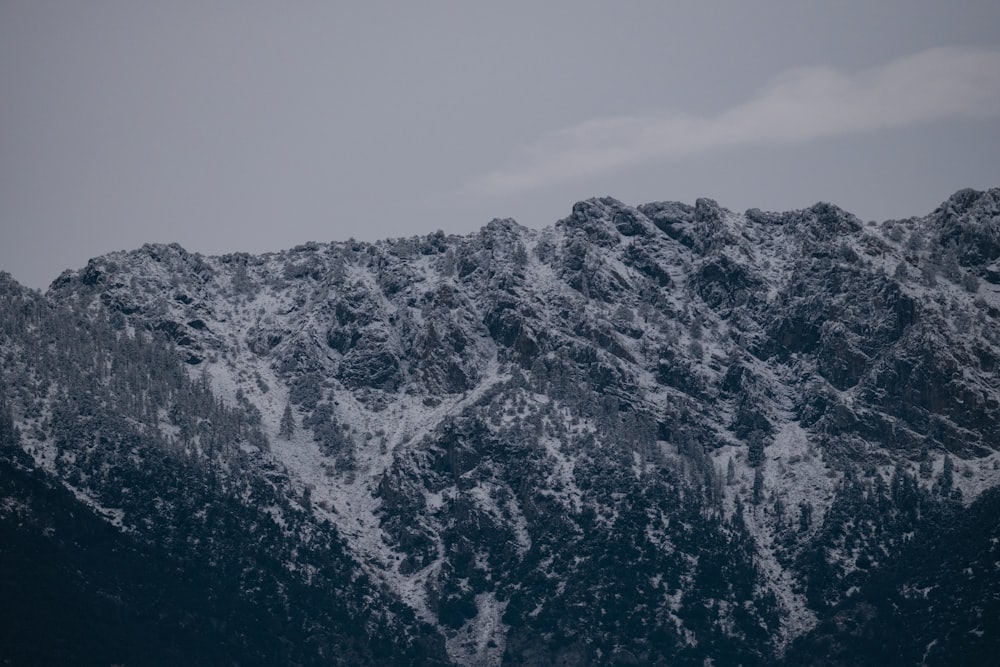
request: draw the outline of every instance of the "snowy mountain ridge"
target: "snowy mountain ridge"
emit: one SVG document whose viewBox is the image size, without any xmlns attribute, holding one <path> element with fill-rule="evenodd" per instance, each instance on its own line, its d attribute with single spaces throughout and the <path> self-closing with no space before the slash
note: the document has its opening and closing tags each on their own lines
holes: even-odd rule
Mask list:
<svg viewBox="0 0 1000 667">
<path fill-rule="evenodd" d="M 790 213 L 730 212 L 708 199 L 629 206 L 608 197 L 577 203 L 570 216 L 540 231 L 497 219 L 470 237 L 432 235 L 372 243 L 312 243 L 279 253 L 203 257 L 173 244 L 105 255 L 56 279 L 45 298 L 53 307 L 166 339 L 197 380 L 230 407 L 258 415 L 262 439 L 244 438 L 239 454 L 203 453 L 210 460 L 239 455 L 244 475 L 283 475 L 280 492 L 295 500 L 298 540 L 325 529 L 344 541 L 345 559 L 441 637 L 448 659 L 457 664 L 653 664 L 797 659 L 830 634 L 826 628 L 917 543 L 1000 482 L 1000 190 L 958 192 L 927 217 L 869 225 L 827 203 Z M 74 463 L 47 433 L 44 415 L 13 405 L 23 448 L 57 478 Z M 142 532 L 142 515 L 85 484 L 77 488 L 126 530 Z M 182 420 L 163 417 L 162 432 L 181 441 Z M 946 660 L 949 643 L 943 640 L 924 658 Z M 263 510 L 278 524 L 286 520 L 279 502 Z M 317 573 L 288 561 L 307 581 Z"/>
</svg>

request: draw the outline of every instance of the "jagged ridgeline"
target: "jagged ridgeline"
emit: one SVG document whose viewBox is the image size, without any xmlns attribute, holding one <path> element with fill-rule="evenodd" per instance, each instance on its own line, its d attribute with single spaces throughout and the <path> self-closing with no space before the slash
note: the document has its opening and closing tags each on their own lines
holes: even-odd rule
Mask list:
<svg viewBox="0 0 1000 667">
<path fill-rule="evenodd" d="M 629 206 L 608 198 L 577 203 L 568 218 L 539 231 L 498 219 L 467 238 L 439 234 L 373 243 L 310 244 L 277 254 L 204 257 L 172 244 L 110 254 L 59 277 L 44 297 L 3 279 L 1 440 L 6 479 L 0 510 L 8 560 L 4 585 L 11 593 L 0 656 L 28 663 L 89 650 L 106 662 L 184 662 L 515 665 L 865 663 L 985 664 L 1000 647 L 1000 522 L 995 511 L 1000 474 L 1000 193 L 965 190 L 924 218 L 866 224 L 828 203 L 789 213 L 729 212 L 710 200 Z M 142 642 L 152 626 L 170 627 L 170 641 Z M 51 601 L 60 596 L 97 613 L 76 615 Z"/>
</svg>

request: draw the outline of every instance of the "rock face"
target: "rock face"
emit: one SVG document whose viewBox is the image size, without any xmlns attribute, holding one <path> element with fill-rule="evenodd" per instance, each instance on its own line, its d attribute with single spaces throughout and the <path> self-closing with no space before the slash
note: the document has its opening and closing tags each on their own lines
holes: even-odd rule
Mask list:
<svg viewBox="0 0 1000 667">
<path fill-rule="evenodd" d="M 179 546 L 162 557 L 205 564 L 208 578 L 234 567 L 246 579 L 229 593 L 281 622 L 301 664 L 337 662 L 337 647 L 348 647 L 354 662 L 450 662 L 467 665 L 738 664 L 866 661 L 851 633 L 898 627 L 919 616 L 920 628 L 908 630 L 928 663 L 990 655 L 998 647 L 996 578 L 983 564 L 1000 558 L 996 544 L 967 537 L 975 552 L 956 558 L 938 547 L 942 534 L 973 535 L 967 525 L 999 526 L 981 492 L 1000 484 L 1000 193 L 965 190 L 924 218 L 867 225 L 828 203 L 789 213 L 731 212 L 708 199 L 629 206 L 608 197 L 577 203 L 568 217 L 541 231 L 496 219 L 471 237 L 432 235 L 374 243 L 307 244 L 278 254 L 201 257 L 173 244 L 108 255 L 60 276 L 43 298 L 6 281 L 3 380 L 11 450 L 31 453 L 17 469 L 45 469 L 47 479 L 142 544 L 180 520 L 168 493 L 195 487 L 208 507 L 240 506 L 231 533 L 199 518 L 178 543 L 229 545 L 217 553 Z M 935 600 L 941 609 L 962 609 L 958 626 L 937 632 L 932 613 L 873 600 L 889 587 L 908 601 L 926 580 L 924 565 L 971 570 L 977 588 L 950 571 Z M 298 597 L 345 601 L 337 613 L 364 626 L 361 640 L 308 604 L 292 619 Z M 104 478 L 118 465 L 150 487 L 142 503 Z M 227 566 L 241 530 L 280 533 Z M 63 330 L 48 357 L 36 351 L 42 325 Z M 105 348 L 71 347 L 74 328 L 108 340 Z M 140 473 L 150 459 L 197 476 Z M 360 648 L 391 635 L 383 656 Z M 229 640 L 243 631 L 234 620 L 218 628 Z M 61 370 L 61 353 L 79 370 L 71 377 Z"/>
</svg>

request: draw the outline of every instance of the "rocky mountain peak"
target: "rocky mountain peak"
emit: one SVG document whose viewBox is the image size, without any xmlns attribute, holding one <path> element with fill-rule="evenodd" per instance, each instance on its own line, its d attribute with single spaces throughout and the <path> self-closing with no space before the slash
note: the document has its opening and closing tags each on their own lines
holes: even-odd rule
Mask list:
<svg viewBox="0 0 1000 667">
<path fill-rule="evenodd" d="M 413 618 L 391 612 L 411 639 L 429 631 L 443 644 L 448 659 L 461 664 L 643 664 L 715 661 L 772 663 L 837 635 L 828 624 L 887 578 L 913 540 L 933 540 L 953 516 L 978 517 L 982 493 L 1000 483 L 999 291 L 996 287 L 997 192 L 962 191 L 927 217 L 869 225 L 829 203 L 791 212 L 731 212 L 710 199 L 629 206 L 608 196 L 576 203 L 567 217 L 540 231 L 497 219 L 470 236 L 434 234 L 376 242 L 313 243 L 263 255 L 200 256 L 174 244 L 110 254 L 60 276 L 43 299 L 55 309 L 82 317 L 122 344 L 147 337 L 167 347 L 202 389 L 258 426 L 261 440 L 204 454 L 217 479 L 272 479 L 297 523 L 285 532 L 291 543 L 324 535 L 342 547 L 341 566 L 376 584 Z M 18 418 L 26 448 L 105 507 L 123 512 L 132 531 L 153 511 L 103 487 L 70 444 L 56 448 L 44 417 L 50 399 L 20 397 Z M 211 428 L 183 418 L 174 389 L 152 390 L 137 379 L 136 393 L 149 397 L 142 419 L 164 414 L 147 428 L 190 443 L 210 441 Z M 305 583 L 319 575 L 289 555 L 283 573 Z M 3 340 L 8 349 L 26 344 L 20 329 Z M 277 511 L 265 508 L 255 520 L 271 526 Z"/>
</svg>

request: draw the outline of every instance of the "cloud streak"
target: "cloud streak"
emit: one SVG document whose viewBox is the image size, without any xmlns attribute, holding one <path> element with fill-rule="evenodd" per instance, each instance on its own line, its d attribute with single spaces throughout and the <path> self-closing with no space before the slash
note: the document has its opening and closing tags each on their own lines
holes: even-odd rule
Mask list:
<svg viewBox="0 0 1000 667">
<path fill-rule="evenodd" d="M 957 48 L 934 48 L 850 75 L 829 67 L 798 68 L 781 73 L 750 100 L 714 116 L 697 116 L 671 112 L 654 115 L 616 117 L 593 120 L 554 131 L 519 149 L 508 165 L 490 172 L 472 183 L 472 190 L 485 194 L 519 192 L 612 172 L 643 163 L 675 160 L 720 150 L 751 145 L 791 145 L 832 137 L 915 125 L 944 119 L 987 118 L 1000 115 L 1000 52 Z"/>
</svg>

